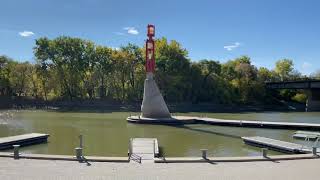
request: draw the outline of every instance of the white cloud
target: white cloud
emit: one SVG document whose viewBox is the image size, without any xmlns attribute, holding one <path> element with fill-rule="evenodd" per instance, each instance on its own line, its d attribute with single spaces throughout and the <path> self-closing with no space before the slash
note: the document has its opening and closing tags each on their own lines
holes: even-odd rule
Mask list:
<svg viewBox="0 0 320 180">
<path fill-rule="evenodd" d="M 241 44 L 238 42 L 237 42 L 233 43 L 234 44 L 224 46 L 223 48 L 229 51 L 231 51 L 236 48 L 238 48 Z"/>
<path fill-rule="evenodd" d="M 120 36 L 124 36 L 125 34 L 121 32 L 115 32 L 113 33 Z"/>
<path fill-rule="evenodd" d="M 138 35 L 139 34 L 138 30 L 134 27 L 124 27 L 126 28 L 122 28 L 127 31 L 128 34 L 134 35 Z"/>
<path fill-rule="evenodd" d="M 28 37 L 34 35 L 34 33 L 30 31 L 22 31 L 24 32 L 19 32 L 19 35 L 23 37 Z"/>
<path fill-rule="evenodd" d="M 311 66 L 312 68 L 312 64 L 311 64 L 307 62 L 303 62 L 302 67 L 303 70 L 308 70 Z"/>
</svg>

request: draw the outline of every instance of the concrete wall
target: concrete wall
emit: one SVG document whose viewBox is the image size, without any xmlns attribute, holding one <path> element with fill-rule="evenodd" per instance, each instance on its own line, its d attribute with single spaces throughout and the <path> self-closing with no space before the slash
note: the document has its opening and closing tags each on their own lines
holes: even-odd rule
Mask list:
<svg viewBox="0 0 320 180">
<path fill-rule="evenodd" d="M 149 118 L 170 118 L 171 116 L 169 111 L 160 91 L 159 90 L 154 79 L 153 78 L 153 74 L 150 73 L 148 74 L 144 84 L 144 95 L 142 105 L 141 107 L 142 117 Z"/>
<path fill-rule="evenodd" d="M 320 90 L 316 89 L 312 89 L 307 91 L 308 97 L 306 104 L 306 111 L 320 111 Z"/>
</svg>

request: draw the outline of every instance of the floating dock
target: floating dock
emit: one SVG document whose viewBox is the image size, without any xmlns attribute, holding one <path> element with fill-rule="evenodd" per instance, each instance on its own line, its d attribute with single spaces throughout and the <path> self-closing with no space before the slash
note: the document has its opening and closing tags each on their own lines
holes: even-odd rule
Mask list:
<svg viewBox="0 0 320 180">
<path fill-rule="evenodd" d="M 32 133 L 28 134 L 26 134 L 14 136 L 4 137 L 0 138 L 0 150 L 9 149 L 13 148 L 13 145 L 27 146 L 28 145 L 37 144 L 47 142 L 47 140 L 49 136 L 48 134 Z"/>
<path fill-rule="evenodd" d="M 196 117 L 179 116 L 175 116 L 170 118 L 147 118 L 140 116 L 131 116 L 127 118 L 127 121 L 131 123 L 146 124 L 168 124 L 170 125 L 175 124 L 179 125 L 184 124 L 196 124 L 197 122 L 197 121 Z"/>
<path fill-rule="evenodd" d="M 130 159 L 141 162 L 143 160 L 154 160 L 154 157 L 158 157 L 159 155 L 159 151 L 158 140 L 155 138 L 131 138 L 129 144 L 129 155 Z"/>
<path fill-rule="evenodd" d="M 293 136 L 293 138 L 308 140 L 315 140 L 320 139 L 320 133 L 318 132 L 301 131 L 300 131 L 296 131 Z"/>
<path fill-rule="evenodd" d="M 283 122 L 262 121 L 240 120 L 235 120 L 221 119 L 202 117 L 179 116 L 174 116 L 171 118 L 164 119 L 148 118 L 144 118 L 140 116 L 131 116 L 127 118 L 127 121 L 132 123 L 153 124 L 179 124 L 177 125 L 186 124 L 207 124 L 219 126 L 245 127 L 254 128 L 260 128 L 281 129 L 285 129 L 304 130 L 315 131 L 320 130 L 320 124 L 312 123 L 305 123 Z"/>
<path fill-rule="evenodd" d="M 284 122 L 280 122 L 264 121 L 260 121 L 240 120 L 228 120 L 224 119 L 206 118 L 199 118 L 198 121 L 203 123 L 206 124 L 216 125 L 227 126 L 248 127 L 261 128 L 282 129 L 290 129 L 309 130 L 320 130 L 320 124 L 310 123 L 304 123 Z"/>
<path fill-rule="evenodd" d="M 241 137 L 245 143 L 251 145 L 259 147 L 264 147 L 277 151 L 281 152 L 298 154 L 311 153 L 312 151 L 312 149 L 306 146 L 289 142 L 277 140 L 269 138 L 257 136 L 253 136 L 255 137 Z M 319 152 L 319 147 L 317 151 Z"/>
</svg>

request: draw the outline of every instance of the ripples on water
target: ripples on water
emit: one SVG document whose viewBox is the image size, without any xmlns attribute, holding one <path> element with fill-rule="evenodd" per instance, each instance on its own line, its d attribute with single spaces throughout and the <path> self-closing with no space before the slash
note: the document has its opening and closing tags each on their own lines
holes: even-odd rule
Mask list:
<svg viewBox="0 0 320 180">
<path fill-rule="evenodd" d="M 7 122 L 13 119 L 13 114 L 15 114 L 11 111 L 3 111 L 5 112 L 0 112 L 0 125 L 6 125 L 9 123 Z"/>
<path fill-rule="evenodd" d="M 253 156 L 261 154 L 261 149 L 246 145 L 243 142 L 239 137 L 244 136 L 262 136 L 285 141 L 304 144 L 304 141 L 293 139 L 292 134 L 296 131 L 292 130 L 264 129 L 250 128 L 227 127 L 206 125 L 169 126 L 157 125 L 153 125 L 131 124 L 126 122 L 126 118 L 133 113 L 127 112 L 110 112 L 106 113 L 84 112 L 61 112 L 55 111 L 27 110 L 9 110 L 5 111 L 0 111 L 0 137 L 15 135 L 34 132 L 50 134 L 49 143 L 25 147 L 22 149 L 24 152 L 50 154 L 74 154 L 74 148 L 79 145 L 79 134 L 84 135 L 85 150 L 88 155 L 111 156 L 127 156 L 128 142 L 130 138 L 135 137 L 158 138 L 160 144 L 166 156 L 198 156 L 201 148 L 209 149 L 209 154 L 216 156 Z M 242 119 L 268 121 L 278 121 L 297 122 L 320 123 L 320 113 L 285 113 L 273 112 L 257 113 L 179 113 L 176 115 L 191 116 L 205 116 L 224 119 Z M 269 152 L 272 154 L 279 154 L 275 152 Z"/>
</svg>

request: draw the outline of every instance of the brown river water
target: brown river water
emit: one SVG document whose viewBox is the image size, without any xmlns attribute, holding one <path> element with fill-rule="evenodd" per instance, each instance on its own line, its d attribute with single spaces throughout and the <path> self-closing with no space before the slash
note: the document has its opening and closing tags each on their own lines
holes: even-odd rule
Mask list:
<svg viewBox="0 0 320 180">
<path fill-rule="evenodd" d="M 36 110 L 37 111 L 27 110 L 18 111 L 14 110 L 2 110 L 0 113 L 0 137 L 15 135 L 34 132 L 50 134 L 49 142 L 45 144 L 39 144 L 21 148 L 22 152 L 29 153 L 50 154 L 69 155 L 74 154 L 74 148 L 79 146 L 78 136 L 82 134 L 84 138 L 84 155 L 111 156 L 127 156 L 129 139 L 133 137 L 158 138 L 159 144 L 165 156 L 200 156 L 200 149 L 207 148 L 209 156 L 253 156 L 261 154 L 261 149 L 256 147 L 245 145 L 239 137 L 244 136 L 262 136 L 302 144 L 311 145 L 313 143 L 291 138 L 295 130 L 264 129 L 214 126 L 210 125 L 199 125 L 199 124 L 180 126 L 156 125 L 131 124 L 126 122 L 126 118 L 132 113 L 128 112 L 107 112 L 103 113 L 89 112 L 63 112 Z M 174 115 L 195 116 L 204 116 L 225 119 L 239 119 L 269 121 L 302 122 L 311 123 L 320 123 L 320 112 L 309 113 L 303 112 L 272 112 L 258 113 L 251 112 L 247 113 L 179 113 Z M 271 150 L 270 154 L 281 154 Z"/>
</svg>

